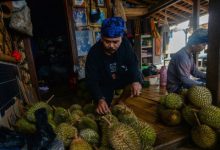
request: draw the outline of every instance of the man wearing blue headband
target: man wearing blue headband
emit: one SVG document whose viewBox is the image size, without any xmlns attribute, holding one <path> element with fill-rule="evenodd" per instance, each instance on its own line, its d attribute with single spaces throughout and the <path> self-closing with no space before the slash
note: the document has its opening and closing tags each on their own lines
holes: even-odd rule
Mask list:
<svg viewBox="0 0 220 150">
<path fill-rule="evenodd" d="M 87 83 L 88 87 L 91 92 L 93 99 L 98 103 L 96 111 L 100 114 L 105 114 L 111 111 L 109 109 L 113 98 L 114 90 L 123 88 L 130 84 L 131 86 L 131 96 L 139 96 L 142 87 L 140 83 L 141 81 L 141 77 L 140 72 L 138 68 L 138 61 L 136 56 L 128 40 L 124 37 L 123 37 L 125 29 L 125 23 L 123 19 L 119 17 L 111 17 L 113 18 L 108 18 L 103 21 L 101 29 L 101 40 L 96 43 L 90 50 L 87 57 L 86 64 L 86 75 Z"/>
<path fill-rule="evenodd" d="M 206 74 L 202 72 L 197 69 L 193 59 L 193 53 L 198 53 L 204 49 L 208 41 L 208 31 L 205 29 L 198 29 L 189 37 L 187 45 L 180 50 L 172 57 L 168 67 L 167 78 L 167 88 L 168 92 L 178 92 L 182 88 L 189 88 L 195 85 L 204 85 L 204 82 L 199 82 L 195 80 L 190 79 L 191 75 L 203 81 L 207 80 L 206 79 Z"/>
</svg>

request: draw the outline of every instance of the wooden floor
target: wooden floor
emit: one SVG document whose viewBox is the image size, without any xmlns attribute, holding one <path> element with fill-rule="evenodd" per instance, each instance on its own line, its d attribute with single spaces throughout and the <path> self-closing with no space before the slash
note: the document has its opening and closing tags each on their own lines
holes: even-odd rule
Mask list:
<svg viewBox="0 0 220 150">
<path fill-rule="evenodd" d="M 159 121 L 156 113 L 156 109 L 159 102 L 160 96 L 164 95 L 166 94 L 166 90 L 161 88 L 158 86 L 151 86 L 148 88 L 143 89 L 142 93 L 139 97 L 131 98 L 126 98 L 124 101 L 125 104 L 131 108 L 140 119 L 145 121 L 147 122 L 153 126 L 157 133 L 157 137 L 155 145 L 155 149 L 158 150 L 167 150 L 176 149 L 176 147 L 185 141 L 188 137 L 189 133 L 189 128 L 188 130 L 186 126 L 181 126 L 169 127 L 164 125 Z"/>
</svg>

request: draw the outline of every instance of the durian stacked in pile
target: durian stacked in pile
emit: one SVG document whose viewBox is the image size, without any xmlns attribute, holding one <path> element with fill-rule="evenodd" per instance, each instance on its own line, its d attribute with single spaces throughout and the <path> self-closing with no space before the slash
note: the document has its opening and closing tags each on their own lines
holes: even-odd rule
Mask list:
<svg viewBox="0 0 220 150">
<path fill-rule="evenodd" d="M 182 108 L 183 104 L 183 98 L 179 95 L 175 93 L 169 93 L 169 94 L 160 98 L 160 104 L 159 104 L 157 112 L 162 122 L 167 125 L 173 126 L 178 125 L 180 124 L 182 119 L 180 109 Z"/>
<path fill-rule="evenodd" d="M 30 106 L 26 112 L 25 116 L 17 120 L 16 125 L 16 130 L 22 133 L 26 134 L 30 134 L 36 132 L 35 123 L 35 111 L 41 108 L 45 108 L 47 111 L 49 124 L 52 126 L 57 136 L 57 138 L 63 142 L 66 149 L 73 150 L 90 150 L 94 149 L 107 150 L 152 150 L 156 139 L 156 132 L 150 125 L 145 122 L 139 120 L 136 116 L 131 109 L 124 105 L 115 105 L 112 109 L 112 113 L 102 116 L 97 115 L 95 112 L 96 105 L 92 104 L 87 104 L 83 106 L 77 104 L 73 104 L 69 109 L 58 107 L 51 106 L 44 102 L 39 102 L 31 106 Z"/>
<path fill-rule="evenodd" d="M 190 125 L 191 129 L 191 137 L 194 143 L 201 148 L 208 149 L 216 149 L 217 138 L 219 133 L 220 125 L 220 108 L 212 105 L 212 97 L 211 93 L 206 87 L 198 86 L 194 86 L 187 90 L 185 89 L 181 91 L 180 90 L 179 97 L 180 95 L 183 99 L 183 106 L 181 110 L 181 114 L 186 123 Z M 175 101 L 171 103 L 175 103 L 176 100 L 171 101 Z M 169 93 L 172 94 L 174 93 Z"/>
</svg>

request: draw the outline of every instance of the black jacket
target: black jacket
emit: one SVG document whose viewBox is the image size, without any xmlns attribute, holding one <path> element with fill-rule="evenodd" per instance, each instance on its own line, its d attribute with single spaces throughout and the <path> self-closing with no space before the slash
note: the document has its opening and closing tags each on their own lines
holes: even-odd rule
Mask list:
<svg viewBox="0 0 220 150">
<path fill-rule="evenodd" d="M 86 65 L 86 74 L 87 84 L 90 91 L 94 99 L 94 100 L 98 101 L 100 98 L 104 97 L 102 90 L 102 87 L 113 87 L 115 82 L 117 82 L 126 78 L 128 78 L 130 83 L 135 82 L 139 82 L 141 81 L 140 72 L 138 68 L 138 62 L 137 57 L 134 52 L 129 42 L 126 38 L 123 38 L 120 46 L 118 50 L 114 53 L 116 64 L 116 73 L 117 79 L 113 80 L 109 74 L 109 70 L 106 65 L 106 61 L 108 56 L 104 53 L 103 45 L 101 41 L 97 42 L 90 50 L 87 56 Z"/>
</svg>

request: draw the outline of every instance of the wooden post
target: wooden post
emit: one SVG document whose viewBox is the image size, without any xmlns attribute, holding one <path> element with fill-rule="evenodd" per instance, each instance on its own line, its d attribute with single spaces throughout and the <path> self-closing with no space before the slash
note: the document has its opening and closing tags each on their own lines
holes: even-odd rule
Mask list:
<svg viewBox="0 0 220 150">
<path fill-rule="evenodd" d="M 141 37 L 141 18 L 138 17 L 138 18 L 134 20 L 135 24 L 134 39 L 134 49 L 139 61 L 139 66 L 141 69 L 141 63 L 142 61 L 141 58 L 142 60 L 141 55 L 141 47 L 140 43 L 141 39 L 140 41 Z"/>
<path fill-rule="evenodd" d="M 209 21 L 208 26 L 209 26 L 208 30 L 209 36 L 208 48 L 207 67 L 207 86 L 211 91 L 213 95 L 213 103 L 219 106 L 220 106 L 220 26 L 219 28 L 220 22 L 220 1 L 218 0 L 210 0 L 209 3 Z"/>
<path fill-rule="evenodd" d="M 193 20 L 192 18 L 193 22 L 192 20 L 193 31 L 196 31 L 194 30 L 198 29 L 199 25 L 199 21 L 200 11 L 200 0 L 193 0 Z M 198 54 L 194 53 L 193 56 L 194 60 L 196 64 L 197 67 L 198 65 Z"/>
<path fill-rule="evenodd" d="M 199 23 L 200 9 L 200 0 L 193 0 L 193 25 L 192 23 L 193 27 L 193 31 L 194 31 L 199 27 Z"/>
<path fill-rule="evenodd" d="M 28 73 L 30 73 L 30 77 L 31 79 L 32 85 L 37 95 L 36 95 L 38 99 L 40 96 L 38 90 L 38 79 L 37 77 L 35 65 L 32 52 L 31 47 L 31 43 L 29 38 L 25 38 L 24 40 L 25 52 L 28 63 L 29 68 L 30 72 Z"/>
<path fill-rule="evenodd" d="M 65 10 L 67 22 L 67 33 L 69 33 L 68 35 L 69 47 L 72 53 L 72 61 L 74 66 L 78 64 L 77 51 L 76 43 L 75 32 L 75 24 L 73 20 L 72 13 L 73 15 L 73 2 L 70 0 L 64 0 L 64 7 L 66 11 Z"/>
</svg>

